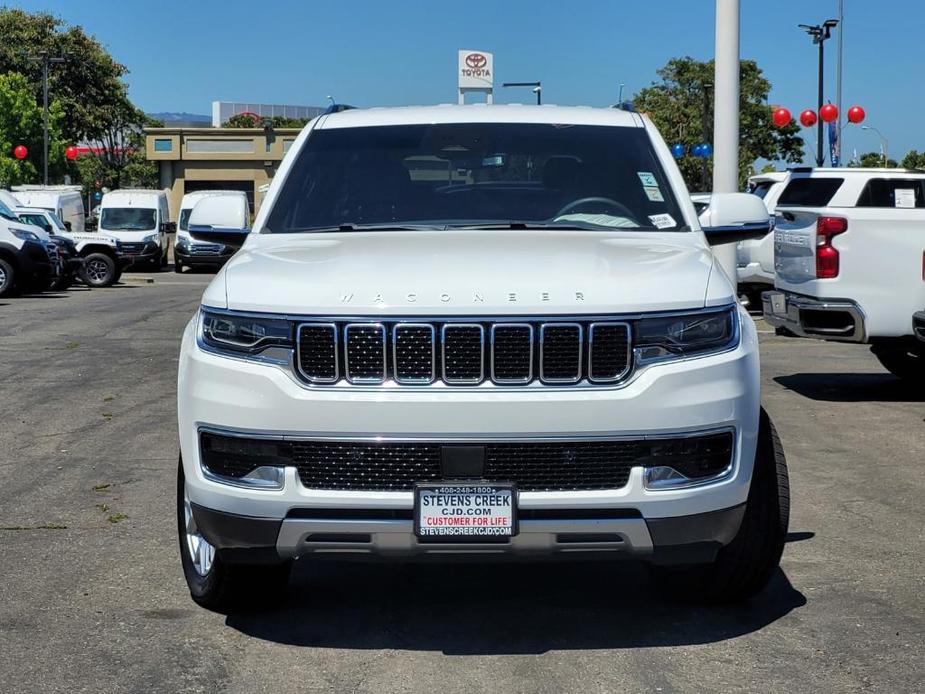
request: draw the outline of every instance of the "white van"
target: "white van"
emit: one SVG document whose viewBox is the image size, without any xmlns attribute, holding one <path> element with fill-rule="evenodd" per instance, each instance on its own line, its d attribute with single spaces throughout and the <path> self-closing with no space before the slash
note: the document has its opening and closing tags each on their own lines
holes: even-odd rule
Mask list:
<svg viewBox="0 0 925 694">
<path fill-rule="evenodd" d="M 150 189 L 119 189 L 104 194 L 100 206 L 98 231 L 115 237 L 120 241 L 123 252 L 131 257 L 134 265 L 151 265 L 156 270 L 166 267 L 168 258 L 168 234 L 174 230 L 170 219 L 167 191 Z"/>
<path fill-rule="evenodd" d="M 219 244 L 205 238 L 191 234 L 189 230 L 190 215 L 199 202 L 207 198 L 219 200 L 212 205 L 213 213 L 209 214 L 208 223 L 214 226 L 229 226 L 228 222 L 233 222 L 232 226 L 249 230 L 250 210 L 247 195 L 242 191 L 218 190 L 207 190 L 188 193 L 183 197 L 178 218 L 174 255 L 174 272 L 181 273 L 184 266 L 192 268 L 199 267 L 220 268 L 236 251 L 238 247 L 231 245 Z"/>
<path fill-rule="evenodd" d="M 12 193 L 18 202 L 17 206 L 22 207 L 42 208 L 55 213 L 71 231 L 79 233 L 85 231 L 85 212 L 81 190 L 79 186 L 60 185 L 56 186 L 23 185 L 12 187 Z"/>
</svg>

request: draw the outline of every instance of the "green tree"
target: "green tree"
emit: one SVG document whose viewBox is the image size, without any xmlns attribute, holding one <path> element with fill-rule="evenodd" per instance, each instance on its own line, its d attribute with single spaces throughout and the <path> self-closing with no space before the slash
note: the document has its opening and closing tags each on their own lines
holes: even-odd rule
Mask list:
<svg viewBox="0 0 925 694">
<path fill-rule="evenodd" d="M 157 164 L 146 159 L 143 127 L 162 127 L 162 123 L 148 117 L 132 105 L 129 101 L 125 100 L 107 115 L 107 126 L 101 132 L 98 138 L 90 140 L 91 152 L 78 158 L 77 167 L 86 192 L 96 188 L 97 182 L 102 186 L 112 188 L 127 187 L 155 187 L 159 184 Z"/>
<path fill-rule="evenodd" d="M 694 191 L 702 188 L 703 160 L 689 154 L 693 146 L 704 141 L 704 124 L 706 128 L 708 142 L 712 141 L 714 63 L 698 61 L 690 57 L 672 58 L 657 74 L 661 80 L 639 91 L 633 99 L 635 109 L 648 114 L 669 144 L 682 143 L 688 153 L 677 162 L 689 187 Z M 742 60 L 740 64 L 740 146 L 739 155 L 740 185 L 744 186 L 747 176 L 754 172 L 755 159 L 796 163 L 803 159 L 803 141 L 794 122 L 783 128 L 774 127 L 771 119 L 772 109 L 766 104 L 771 86 L 754 60 Z M 708 182 L 712 179 L 712 157 L 706 163 Z M 705 114 L 705 92 L 708 106 Z"/>
<path fill-rule="evenodd" d="M 0 74 L 0 188 L 18 184 L 39 182 L 43 153 L 43 113 L 34 98 L 30 84 L 24 76 L 16 73 Z M 64 144 L 62 140 L 60 124 L 64 116 L 63 109 L 58 101 L 53 101 L 49 107 L 49 174 L 58 177 L 64 173 Z M 13 148 L 23 144 L 29 151 L 27 158 L 18 161 L 13 154 Z"/>
<path fill-rule="evenodd" d="M 127 99 L 127 88 L 122 79 L 127 72 L 125 67 L 114 60 L 96 39 L 87 35 L 80 26 L 69 26 L 61 19 L 44 12 L 32 13 L 12 8 L 0 8 L 0 73 L 16 72 L 25 76 L 31 86 L 35 101 L 41 104 L 42 94 L 42 63 L 34 59 L 40 51 L 47 51 L 50 56 L 67 56 L 66 62 L 51 64 L 49 71 L 49 90 L 52 97 L 62 105 L 64 114 L 61 123 L 62 134 L 71 142 L 100 137 L 108 125 L 107 113 Z"/>
<path fill-rule="evenodd" d="M 925 152 L 920 152 L 911 149 L 901 161 L 901 165 L 903 168 L 914 169 L 920 169 L 925 170 Z"/>
<path fill-rule="evenodd" d="M 849 162 L 849 167 L 880 168 L 895 168 L 899 165 L 894 159 L 887 159 L 884 164 L 884 158 L 882 153 L 876 152 L 867 152 L 862 154 L 855 160 Z"/>
<path fill-rule="evenodd" d="M 230 128 L 263 128 L 263 119 L 257 119 L 253 115 L 245 114 L 235 114 L 228 119 L 223 125 Z M 270 119 L 273 128 L 303 128 L 311 119 L 291 118 L 283 116 L 274 116 Z"/>
</svg>

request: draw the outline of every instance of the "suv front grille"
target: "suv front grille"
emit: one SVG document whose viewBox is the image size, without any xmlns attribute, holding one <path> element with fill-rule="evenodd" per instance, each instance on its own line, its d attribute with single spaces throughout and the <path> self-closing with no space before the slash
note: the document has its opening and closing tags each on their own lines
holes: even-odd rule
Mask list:
<svg viewBox="0 0 925 694">
<path fill-rule="evenodd" d="M 303 323 L 297 329 L 297 365 L 300 376 L 313 385 L 334 384 L 342 380 L 354 385 L 429 385 L 439 381 L 449 386 L 474 386 L 487 382 L 508 386 L 527 385 L 536 381 L 549 385 L 612 384 L 628 377 L 632 364 L 632 346 L 629 324 L 624 322 L 596 322 L 576 320 L 531 321 L 519 322 L 411 321 Z"/>
<path fill-rule="evenodd" d="M 639 466 L 669 465 L 693 479 L 718 474 L 728 467 L 732 459 L 734 437 L 731 431 L 674 438 L 587 441 L 472 442 L 484 448 L 484 472 L 478 479 L 491 482 L 514 482 L 520 491 L 558 491 L 619 489 L 627 484 L 631 468 Z M 260 465 L 291 465 L 297 468 L 301 482 L 306 488 L 371 491 L 408 491 L 418 482 L 430 482 L 446 479 L 441 469 L 441 442 L 372 442 L 251 439 L 225 436 L 203 430 L 201 434 L 202 463 L 213 474 L 231 478 L 241 478 Z"/>
</svg>

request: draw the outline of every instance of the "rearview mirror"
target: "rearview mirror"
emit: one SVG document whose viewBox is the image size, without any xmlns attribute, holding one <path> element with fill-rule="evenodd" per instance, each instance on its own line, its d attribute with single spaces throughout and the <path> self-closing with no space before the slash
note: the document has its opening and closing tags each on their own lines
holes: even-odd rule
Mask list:
<svg viewBox="0 0 925 694">
<path fill-rule="evenodd" d="M 711 195 L 708 206 L 700 213 L 699 217 L 702 229 L 710 245 L 733 243 L 744 240 L 761 238 L 773 230 L 773 218 L 769 214 L 763 200 L 754 195 L 746 193 L 716 193 Z"/>
<path fill-rule="evenodd" d="M 72 232 L 72 223 L 69 221 L 64 221 L 63 223 L 66 230 L 70 232 L 71 230 Z"/>
</svg>

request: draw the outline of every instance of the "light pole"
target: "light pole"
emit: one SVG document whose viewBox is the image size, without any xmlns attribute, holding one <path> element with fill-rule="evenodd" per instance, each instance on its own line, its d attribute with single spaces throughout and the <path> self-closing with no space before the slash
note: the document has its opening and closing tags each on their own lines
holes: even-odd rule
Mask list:
<svg viewBox="0 0 925 694">
<path fill-rule="evenodd" d="M 43 74 L 43 181 L 44 185 L 48 186 L 48 154 L 49 144 L 48 121 L 48 87 L 49 65 L 53 63 L 63 63 L 67 58 L 67 54 L 52 57 L 47 50 L 40 50 L 35 55 L 23 54 L 30 60 L 42 62 Z"/>
<path fill-rule="evenodd" d="M 821 25 L 809 25 L 803 24 L 797 25 L 812 37 L 814 44 L 818 45 L 818 87 L 817 112 L 822 108 L 824 96 L 824 42 L 831 37 L 831 31 L 839 22 L 835 19 L 828 19 Z M 823 122 L 820 116 L 817 125 L 817 145 L 816 164 L 819 168 L 824 164 L 823 139 Z"/>
<path fill-rule="evenodd" d="M 532 87 L 532 92 L 536 94 L 537 105 L 541 105 L 541 99 L 542 87 L 540 81 L 536 81 L 532 82 L 508 82 L 502 83 L 502 87 Z"/>
<path fill-rule="evenodd" d="M 883 160 L 883 164 L 884 168 L 887 168 L 888 156 L 888 139 L 875 127 L 867 125 L 862 125 L 861 130 L 871 130 L 878 134 L 881 141 L 881 152 Z"/>
<path fill-rule="evenodd" d="M 618 104 L 622 105 L 623 101 L 622 97 L 624 88 L 625 87 L 625 83 L 620 83 L 619 87 Z"/>
</svg>

